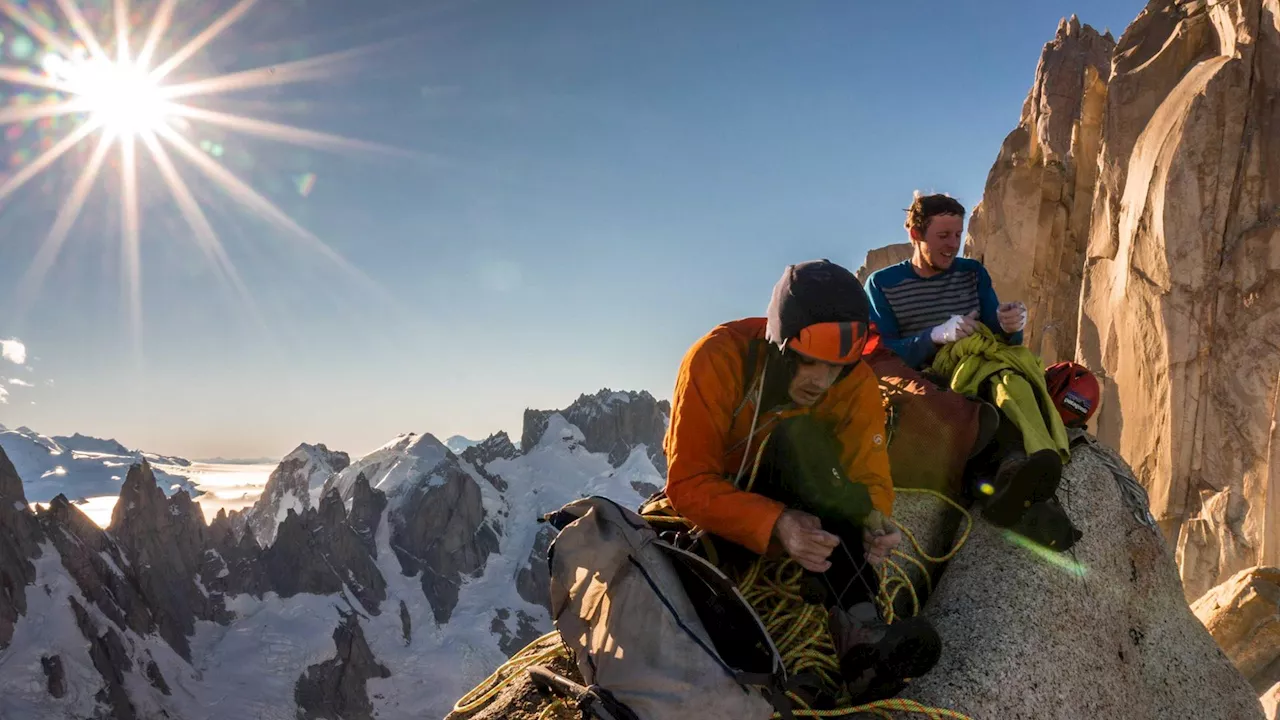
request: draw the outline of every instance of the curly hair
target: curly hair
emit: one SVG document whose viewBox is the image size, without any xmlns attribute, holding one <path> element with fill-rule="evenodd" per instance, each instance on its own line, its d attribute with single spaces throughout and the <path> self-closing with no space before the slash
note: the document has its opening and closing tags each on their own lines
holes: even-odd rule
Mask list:
<svg viewBox="0 0 1280 720">
<path fill-rule="evenodd" d="M 908 230 L 917 230 L 923 234 L 927 229 L 932 218 L 939 215 L 957 215 L 963 217 L 966 213 L 965 208 L 960 202 L 946 194 L 921 195 L 919 191 L 915 191 L 911 206 L 905 212 L 907 213 L 904 225 Z"/>
</svg>

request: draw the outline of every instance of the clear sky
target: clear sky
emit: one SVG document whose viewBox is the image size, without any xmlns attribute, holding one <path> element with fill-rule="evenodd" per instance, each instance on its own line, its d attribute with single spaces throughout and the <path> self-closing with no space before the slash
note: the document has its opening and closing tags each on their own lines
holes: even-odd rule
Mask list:
<svg viewBox="0 0 1280 720">
<path fill-rule="evenodd" d="M 772 285 L 786 263 L 824 256 L 856 269 L 869 248 L 903 241 L 902 212 L 914 189 L 949 192 L 972 208 L 1004 136 L 1017 122 L 1042 46 L 1069 14 L 1118 36 L 1144 5 L 1138 0 L 865 2 L 377 0 L 261 0 L 166 79 L 175 82 L 276 64 L 275 85 L 190 100 L 190 105 L 394 146 L 402 155 L 299 145 L 195 120 L 177 131 L 343 257 L 354 271 L 344 270 L 207 179 L 172 146 L 169 154 L 237 270 L 252 303 L 227 289 L 165 185 L 160 168 L 139 145 L 140 333 L 132 330 L 119 152 L 111 151 L 77 221 L 35 294 L 17 289 L 93 150 L 96 134 L 0 202 L 0 338 L 21 341 L 4 345 L 0 423 L 54 433 L 115 437 L 129 446 L 190 457 L 279 455 L 305 440 L 360 454 L 408 430 L 479 438 L 502 428 L 518 438 L 523 408 L 555 408 L 602 388 L 648 390 L 669 398 L 679 358 L 691 342 L 717 322 L 763 313 Z M 8 125 L 0 155 L 6 183 L 78 125 L 47 122 Z M 180 1 L 157 57 L 163 58 L 236 3 L 225 0 Z M 39 69 L 44 43 L 11 20 L 1 20 L 3 65 Z M 322 65 L 307 82 L 291 83 L 290 61 L 354 48 L 367 52 Z M 73 33 L 51 0 L 17 3 L 65 38 Z M 111 46 L 109 0 L 82 0 L 87 20 Z M 140 46 L 158 2 L 134 0 L 133 48 Z M 0 82 L 7 106 L 31 100 L 32 89 Z"/>
</svg>

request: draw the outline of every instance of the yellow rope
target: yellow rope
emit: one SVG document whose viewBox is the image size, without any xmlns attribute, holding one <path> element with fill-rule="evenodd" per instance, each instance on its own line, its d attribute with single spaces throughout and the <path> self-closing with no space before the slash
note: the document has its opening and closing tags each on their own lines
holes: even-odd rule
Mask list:
<svg viewBox="0 0 1280 720">
<path fill-rule="evenodd" d="M 800 592 L 804 569 L 788 558 L 774 560 L 762 556 L 754 562 L 737 582 L 740 591 L 761 617 L 782 658 L 784 666 L 791 677 L 807 671 L 816 675 L 825 687 L 837 689 L 836 701 L 846 705 L 830 710 L 811 709 L 798 695 L 787 693 L 797 709 L 792 712 L 797 717 L 828 718 L 841 717 L 858 713 L 869 713 L 892 720 L 891 712 L 917 713 L 936 720 L 945 718 L 968 720 L 965 715 L 945 708 L 934 708 L 909 700 L 893 698 L 853 706 L 847 705 L 851 700 L 840 679 L 840 669 L 827 621 L 827 613 L 819 606 L 807 603 Z M 904 589 L 912 600 L 912 616 L 920 611 L 919 597 L 907 571 L 898 563 L 886 558 L 877 599 L 886 622 L 894 622 L 896 598 Z M 973 525 L 972 517 L 964 508 L 947 496 L 929 489 L 900 488 L 896 491 L 930 494 L 941 499 L 962 513 L 966 521 L 966 527 L 952 549 L 943 556 L 934 557 L 925 552 L 915 535 L 907 528 L 894 522 L 919 558 L 934 564 L 950 560 L 967 540 Z M 927 584 L 931 587 L 928 571 L 921 560 L 896 549 L 891 555 L 914 564 L 921 570 Z"/>
<path fill-rule="evenodd" d="M 537 720 L 549 720 L 555 716 L 558 711 L 567 709 L 568 707 L 561 699 L 555 699 L 544 708 L 539 714 Z"/>
<path fill-rule="evenodd" d="M 780 653 L 789 675 L 809 672 L 815 674 L 829 687 L 840 687 L 840 667 L 827 623 L 827 613 L 819 606 L 806 603 L 800 589 L 804 569 L 789 559 L 774 562 L 761 556 L 738 582 L 740 591 L 760 616 Z M 455 704 L 453 712 L 467 714 L 483 707 L 531 666 L 558 657 L 568 657 L 568 651 L 561 642 L 540 650 L 533 649 L 547 641 L 558 638 L 558 631 L 552 631 L 530 643 Z M 792 711 L 796 717 L 831 718 L 866 712 L 891 720 L 890 711 L 921 714 L 933 720 L 971 720 L 966 716 L 950 709 L 929 707 L 910 700 L 891 698 L 855 706 L 824 710 L 811 709 L 794 693 L 787 694 L 799 708 Z M 895 619 L 894 605 L 899 592 L 906 590 L 912 599 L 912 615 L 919 613 L 920 603 L 914 585 L 901 565 L 885 559 L 878 599 L 887 623 Z M 914 534 L 907 528 L 892 520 L 920 558 L 931 563 L 941 563 L 953 558 L 968 538 L 973 526 L 971 515 L 951 498 L 930 489 L 898 488 L 897 493 L 917 492 L 934 495 L 961 512 L 966 521 L 966 527 L 953 548 L 943 556 L 933 557 L 924 551 Z M 916 564 L 931 589 L 929 574 L 921 561 L 896 549 L 891 555 Z M 538 720 L 550 719 L 559 705 L 552 703 L 542 710 Z M 753 480 L 760 458 L 758 454 L 752 473 Z"/>
<path fill-rule="evenodd" d="M 460 699 L 453 708 L 453 712 L 467 714 L 479 709 L 485 705 L 530 667 L 557 657 L 568 657 L 568 651 L 560 641 L 550 647 L 539 650 L 534 648 L 551 639 L 559 639 L 558 631 L 552 631 L 530 643 L 523 649 L 500 666 L 487 678 Z"/>
</svg>

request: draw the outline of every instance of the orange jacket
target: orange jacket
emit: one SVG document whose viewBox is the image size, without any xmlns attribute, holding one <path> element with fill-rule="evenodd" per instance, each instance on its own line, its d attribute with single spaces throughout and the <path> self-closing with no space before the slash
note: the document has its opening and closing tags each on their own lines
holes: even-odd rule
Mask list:
<svg viewBox="0 0 1280 720">
<path fill-rule="evenodd" d="M 754 398 L 745 398 L 755 378 L 744 378 L 746 357 L 752 340 L 764 338 L 766 318 L 749 318 L 720 325 L 698 340 L 685 355 L 678 375 L 664 447 L 669 462 L 665 493 L 676 511 L 702 529 L 762 554 L 767 550 L 774 525 L 785 506 L 765 496 L 735 488 L 733 482 L 745 452 L 752 453 L 779 419 L 808 412 L 834 424 L 841 445 L 844 468 L 849 479 L 866 485 L 874 507 L 888 517 L 892 515 L 894 494 L 885 439 L 885 416 L 876 375 L 864 361 L 833 385 L 816 405 L 808 409 L 789 406 L 761 414 L 751 443 L 744 442 L 756 411 Z M 756 373 L 763 367 L 767 347 L 762 343 Z"/>
</svg>

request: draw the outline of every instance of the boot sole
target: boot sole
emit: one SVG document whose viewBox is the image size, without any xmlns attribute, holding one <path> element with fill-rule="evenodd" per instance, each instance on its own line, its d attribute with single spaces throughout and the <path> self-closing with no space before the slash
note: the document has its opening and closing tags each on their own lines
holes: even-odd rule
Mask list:
<svg viewBox="0 0 1280 720">
<path fill-rule="evenodd" d="M 1058 454 L 1049 448 L 1032 454 L 1011 480 L 1008 488 L 998 497 L 992 499 L 983 512 L 984 517 L 998 527 L 1009 527 L 1016 523 L 1030 505 L 1052 498 L 1056 493 L 1060 482 L 1062 466 Z"/>
<path fill-rule="evenodd" d="M 849 679 L 858 678 L 858 684 L 864 684 L 861 692 L 855 692 L 860 702 L 875 700 L 895 694 L 893 688 L 899 688 L 907 678 L 920 678 L 935 666 L 941 655 L 941 640 L 932 626 L 925 621 L 914 619 L 891 624 L 877 648 L 874 658 L 867 662 L 842 663 L 842 675 Z"/>
<path fill-rule="evenodd" d="M 890 647 L 875 666 L 876 677 L 896 680 L 920 677 L 932 669 L 939 659 L 941 652 L 941 639 L 929 624 L 919 623 L 921 629 L 911 633 L 904 627 L 898 629 L 895 636 L 894 628 L 900 623 L 894 623 L 890 628 L 888 636 Z"/>
</svg>

